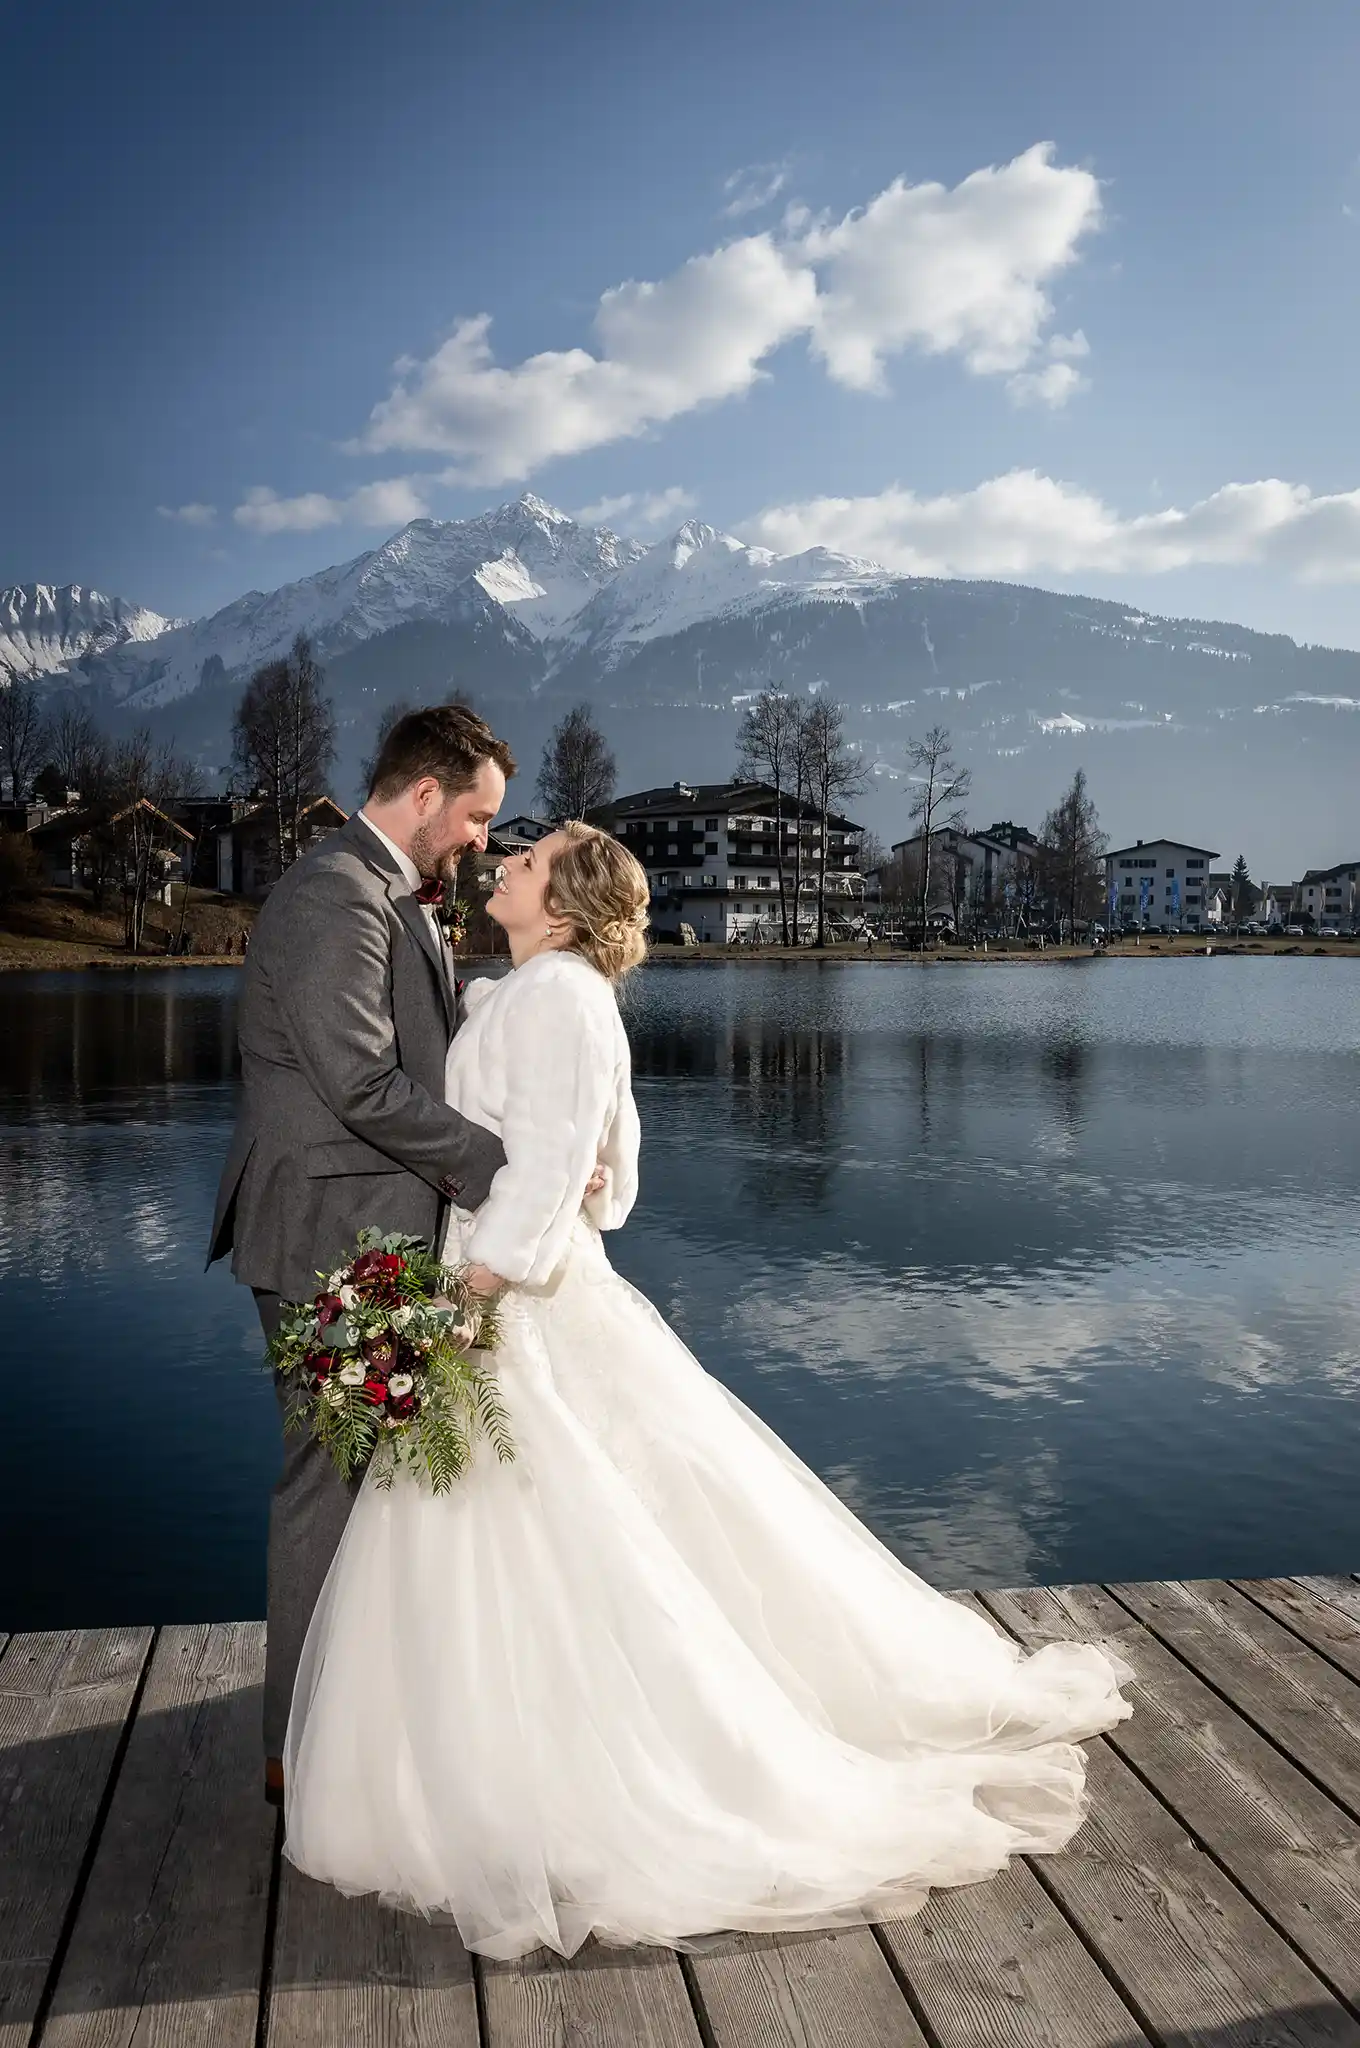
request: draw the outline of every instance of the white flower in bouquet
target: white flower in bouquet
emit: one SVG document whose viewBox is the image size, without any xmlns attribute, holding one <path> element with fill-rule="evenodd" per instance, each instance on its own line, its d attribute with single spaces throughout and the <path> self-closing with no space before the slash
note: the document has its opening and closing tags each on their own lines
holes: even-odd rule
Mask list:
<svg viewBox="0 0 1360 2048">
<path fill-rule="evenodd" d="M 388 1319 L 391 1327 L 398 1330 L 404 1329 L 411 1321 L 415 1311 L 410 1303 L 399 1306 L 391 1311 Z"/>
<path fill-rule="evenodd" d="M 322 1391 L 322 1396 L 331 1406 L 339 1406 L 343 1402 L 344 1396 L 342 1388 L 333 1381 L 328 1381 Z"/>
<path fill-rule="evenodd" d="M 413 1376 L 407 1373 L 398 1372 L 391 1375 L 388 1381 L 388 1390 L 391 1395 L 399 1398 L 410 1392 L 414 1385 Z"/>
<path fill-rule="evenodd" d="M 331 1274 L 326 1282 L 326 1290 L 332 1294 L 336 1293 L 347 1283 L 349 1276 L 349 1268 L 342 1268 Z"/>
<path fill-rule="evenodd" d="M 480 1318 L 473 1313 L 466 1313 L 461 1320 L 448 1326 L 446 1333 L 449 1340 L 457 1350 L 465 1350 L 474 1344 L 480 1328 Z"/>
<path fill-rule="evenodd" d="M 343 1308 L 347 1311 L 353 1310 L 357 1306 L 359 1299 L 358 1293 L 354 1286 L 349 1284 L 343 1284 L 338 1290 L 338 1295 Z"/>
<path fill-rule="evenodd" d="M 363 1384 L 366 1376 L 363 1361 L 353 1360 L 345 1364 L 339 1371 L 338 1379 L 345 1387 L 355 1387 Z"/>
</svg>

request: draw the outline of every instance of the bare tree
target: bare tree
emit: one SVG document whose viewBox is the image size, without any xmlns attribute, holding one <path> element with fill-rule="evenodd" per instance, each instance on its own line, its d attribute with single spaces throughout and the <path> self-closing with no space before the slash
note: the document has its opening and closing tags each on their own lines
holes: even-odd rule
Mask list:
<svg viewBox="0 0 1360 2048">
<path fill-rule="evenodd" d="M 297 858 L 301 849 L 302 815 L 308 803 L 326 792 L 327 777 L 335 754 L 335 721 L 329 697 L 324 692 L 324 674 L 316 661 L 308 638 L 299 634 L 288 656 L 265 664 L 252 675 L 235 710 L 233 729 L 235 764 L 248 786 L 261 788 L 273 819 L 276 863 L 279 874 Z"/>
<path fill-rule="evenodd" d="M 0 905 L 37 895 L 42 889 L 42 869 L 27 833 L 0 829 Z"/>
<path fill-rule="evenodd" d="M 803 925 L 800 918 L 803 907 L 803 855 L 807 850 L 807 820 L 803 814 L 809 806 L 809 753 L 807 749 L 807 709 L 800 704 L 793 707 L 793 722 L 789 780 L 793 783 L 793 945 L 803 945 Z"/>
<path fill-rule="evenodd" d="M 878 836 L 869 829 L 861 833 L 857 848 L 859 870 L 864 882 L 864 897 L 867 902 L 868 890 L 868 879 L 872 874 L 878 877 L 878 896 L 881 903 L 885 901 L 883 891 L 891 861 L 890 853 Z"/>
<path fill-rule="evenodd" d="M 555 727 L 545 749 L 537 780 L 537 794 L 547 817 L 558 823 L 582 818 L 607 804 L 614 794 L 617 770 L 614 755 L 594 721 L 591 705 L 584 702 L 573 707 Z"/>
<path fill-rule="evenodd" d="M 370 753 L 360 762 L 360 774 L 365 790 L 371 790 L 378 760 L 385 742 L 398 722 L 416 708 L 409 700 L 403 698 L 391 702 L 381 714 Z"/>
<path fill-rule="evenodd" d="M 908 812 L 919 828 L 921 844 L 918 902 L 921 942 L 924 949 L 932 876 L 932 851 L 934 836 L 945 828 L 961 831 L 965 828 L 964 801 L 971 787 L 971 770 L 960 768 L 952 757 L 950 733 L 938 724 L 921 740 L 908 744 L 908 766 L 919 787 Z"/>
<path fill-rule="evenodd" d="M 817 917 L 816 946 L 825 946 L 827 856 L 830 817 L 833 806 L 865 789 L 866 771 L 861 757 L 847 742 L 844 730 L 844 705 L 819 695 L 808 707 L 802 719 L 805 768 L 809 800 L 817 814 L 820 829 L 817 850 Z"/>
<path fill-rule="evenodd" d="M 184 833 L 171 814 L 176 801 L 195 798 L 202 793 L 202 779 L 197 767 L 177 751 L 172 740 L 157 744 L 145 725 L 119 740 L 107 758 L 105 784 L 97 799 L 98 816 L 86 838 L 84 860 L 97 905 L 112 882 L 120 888 L 124 910 L 126 947 L 134 953 L 141 948 L 151 891 L 167 882 L 186 845 Z"/>
<path fill-rule="evenodd" d="M 769 785 L 775 792 L 775 851 L 783 945 L 789 945 L 790 935 L 786 885 L 784 835 L 786 791 L 796 781 L 796 765 L 801 739 L 801 713 L 798 704 L 773 685 L 768 685 L 745 712 L 739 728 L 737 748 L 739 773 Z"/>
<path fill-rule="evenodd" d="M 112 765 L 112 751 L 109 741 L 97 724 L 87 706 L 68 698 L 58 706 L 49 723 L 46 752 L 64 788 L 78 791 L 83 801 L 98 803 L 108 782 Z"/>
<path fill-rule="evenodd" d="M 1088 793 L 1085 772 L 1079 768 L 1068 791 L 1045 819 L 1040 834 L 1041 884 L 1061 923 L 1065 921 L 1072 936 L 1078 923 L 1094 917 L 1104 898 L 1103 858 L 1107 841 L 1099 826 L 1097 810 Z"/>
<path fill-rule="evenodd" d="M 0 674 L 0 780 L 9 778 L 11 799 L 17 804 L 22 801 L 42 763 L 46 743 L 46 723 L 38 690 L 29 678 L 13 675 L 7 680 Z"/>
</svg>

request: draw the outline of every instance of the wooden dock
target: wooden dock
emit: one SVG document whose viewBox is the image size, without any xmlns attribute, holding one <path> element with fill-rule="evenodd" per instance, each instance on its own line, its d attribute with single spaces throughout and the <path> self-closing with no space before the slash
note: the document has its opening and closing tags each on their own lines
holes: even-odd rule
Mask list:
<svg viewBox="0 0 1360 2048">
<path fill-rule="evenodd" d="M 1360 2048 L 1360 1580 L 1339 1578 L 1089 1586 L 962 1594 L 1025 1643 L 1072 1635 L 1114 1643 L 1137 1672 L 1134 1718 L 1089 1747 L 1092 1814 L 1067 1853 L 1020 1863 L 991 1883 L 936 1895 L 915 1919 L 831 1934 L 731 1937 L 709 1954 L 585 1947 L 569 1964 L 546 1952 L 508 1966 L 469 1957 L 454 1934 L 303 1880 L 280 1858 L 278 1816 L 261 1800 L 258 1722 L 264 1627 L 256 1623 L 72 1631 L 12 1638 L 0 1654 L 0 2048 L 300 2048 L 932 2048 L 1106 2048 L 1149 2041 L 1212 2048 Z"/>
</svg>

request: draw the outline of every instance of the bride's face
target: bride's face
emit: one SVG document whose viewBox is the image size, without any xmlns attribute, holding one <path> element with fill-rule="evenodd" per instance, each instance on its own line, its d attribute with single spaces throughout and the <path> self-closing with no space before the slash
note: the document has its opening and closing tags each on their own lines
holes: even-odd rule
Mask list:
<svg viewBox="0 0 1360 2048">
<path fill-rule="evenodd" d="M 509 933 L 541 933 L 547 924 L 545 900 L 552 860 L 567 840 L 562 832 L 553 832 L 522 854 L 508 857 L 488 903 L 489 914 Z"/>
</svg>

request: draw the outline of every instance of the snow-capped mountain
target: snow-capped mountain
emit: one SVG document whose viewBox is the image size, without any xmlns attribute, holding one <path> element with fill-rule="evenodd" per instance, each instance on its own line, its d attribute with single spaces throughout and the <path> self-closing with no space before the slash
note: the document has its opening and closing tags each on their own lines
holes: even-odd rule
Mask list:
<svg viewBox="0 0 1360 2048">
<path fill-rule="evenodd" d="M 476 518 L 460 521 L 414 520 L 375 550 L 270 592 L 251 591 L 206 619 L 188 623 L 157 620 L 153 633 L 109 635 L 97 667 L 85 660 L 81 673 L 131 709 L 161 707 L 200 688 L 235 678 L 284 653 L 299 632 L 307 633 L 328 662 L 404 626 L 493 628 L 533 657 L 545 675 L 584 656 L 603 670 L 617 668 L 637 647 L 708 622 L 791 602 L 864 602 L 889 592 L 896 580 L 878 565 L 817 550 L 783 558 L 692 520 L 652 547 L 602 528 L 585 528 L 531 494 Z M 64 663 L 56 653 L 42 665 L 51 672 L 71 671 L 92 646 L 82 641 Z"/>
<path fill-rule="evenodd" d="M 603 668 L 614 667 L 639 645 L 736 612 L 792 601 L 862 602 L 885 594 L 895 579 L 879 565 L 816 549 L 783 558 L 764 548 L 750 546 L 701 522 L 688 521 L 672 537 L 636 554 L 576 615 L 566 636 L 574 647 L 598 652 Z"/>
<path fill-rule="evenodd" d="M 1310 834 L 1306 858 L 1322 864 L 1353 855 L 1348 835 L 1360 758 L 1360 656 L 1225 624 L 1158 617 L 1118 603 L 993 582 L 907 577 L 821 548 L 782 557 L 693 520 L 651 546 L 581 524 L 529 494 L 470 520 L 415 520 L 374 550 L 271 592 L 252 591 L 208 618 L 184 624 L 87 591 L 28 589 L 0 597 L 0 665 L 87 687 L 111 717 L 149 718 L 216 773 L 229 758 L 231 713 L 244 678 L 306 631 L 324 664 L 340 730 L 337 788 L 350 789 L 384 706 L 470 691 L 526 765 L 535 762 L 551 724 L 569 702 L 591 699 L 612 737 L 623 783 L 729 774 L 740 705 L 768 682 L 796 692 L 833 691 L 884 805 L 869 817 L 887 836 L 904 826 L 908 740 L 944 723 L 974 772 L 979 805 L 1038 822 L 1077 762 L 1116 800 L 1155 801 L 1160 822 L 1115 814 L 1114 831 L 1181 832 L 1203 844 L 1257 845 L 1263 829 L 1275 833 L 1262 857 L 1287 865 L 1291 816 Z"/>
<path fill-rule="evenodd" d="M 105 654 L 123 644 L 147 644 L 180 623 L 147 609 L 78 585 L 25 584 L 0 590 L 0 673 L 30 677 L 68 673 L 89 656 Z"/>
<path fill-rule="evenodd" d="M 587 529 L 528 493 L 517 501 L 467 521 L 414 520 L 373 551 L 270 592 L 251 591 L 211 616 L 162 634 L 153 649 L 119 648 L 102 667 L 99 679 L 114 697 L 137 709 L 167 704 L 204 685 L 236 677 L 286 652 L 299 631 L 310 636 L 323 659 L 331 659 L 407 624 L 453 626 L 491 620 L 532 645 L 560 636 L 595 593 L 648 550 L 605 529 Z"/>
</svg>

